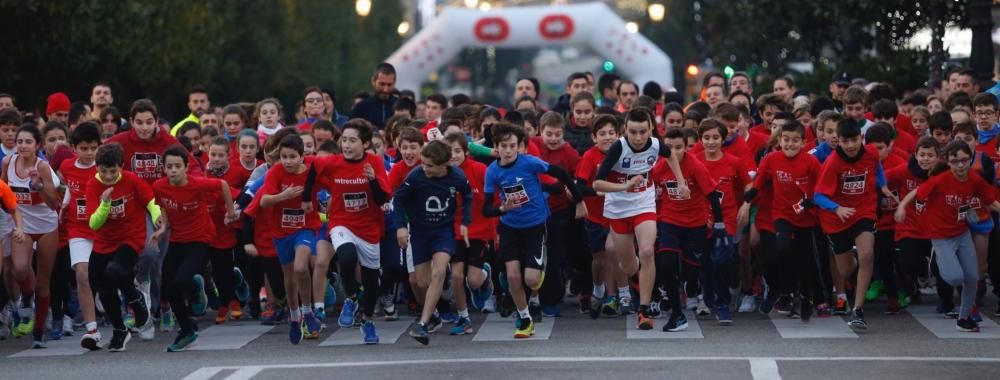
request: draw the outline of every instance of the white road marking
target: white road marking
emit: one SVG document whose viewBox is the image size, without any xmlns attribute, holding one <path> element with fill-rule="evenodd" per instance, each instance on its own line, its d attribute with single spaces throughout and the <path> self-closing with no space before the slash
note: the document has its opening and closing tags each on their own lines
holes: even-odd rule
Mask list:
<svg viewBox="0 0 1000 380">
<path fill-rule="evenodd" d="M 406 321 L 400 320 L 388 322 L 375 321 L 376 332 L 380 340 L 379 345 L 392 344 L 396 343 L 412 324 L 408 318 Z M 331 334 L 329 337 L 319 344 L 319 346 L 338 346 L 361 345 L 365 344 L 360 329 L 354 328 L 338 328 L 338 330 Z M 447 328 L 442 325 L 442 329 Z M 440 331 L 434 335 L 442 333 Z M 336 321 L 331 322 L 336 324 Z"/>
<path fill-rule="evenodd" d="M 983 318 L 979 325 L 981 330 L 977 333 L 963 332 L 956 330 L 956 320 L 945 318 L 936 312 L 935 307 L 930 305 L 911 305 L 905 310 L 923 326 L 938 338 L 947 339 L 1000 339 L 1000 326 L 989 318 Z"/>
<path fill-rule="evenodd" d="M 749 359 L 751 375 L 754 380 L 781 380 L 777 363 L 774 359 L 759 358 Z"/>
<path fill-rule="evenodd" d="M 857 334 L 850 330 L 845 321 L 840 316 L 833 316 L 829 318 L 819 318 L 814 316 L 808 322 L 804 323 L 799 319 L 791 318 L 773 312 L 768 314 L 769 319 L 778 331 L 782 338 L 787 339 L 832 338 L 858 338 Z"/>
<path fill-rule="evenodd" d="M 679 332 L 666 332 L 662 331 L 662 326 L 666 324 L 668 320 L 664 318 L 659 319 L 655 319 L 654 328 L 651 330 L 639 330 L 637 327 L 638 321 L 635 315 L 626 316 L 626 339 L 703 339 L 704 337 L 699 321 L 693 315 L 689 310 L 686 313 L 688 324 L 687 329 Z"/>
</svg>

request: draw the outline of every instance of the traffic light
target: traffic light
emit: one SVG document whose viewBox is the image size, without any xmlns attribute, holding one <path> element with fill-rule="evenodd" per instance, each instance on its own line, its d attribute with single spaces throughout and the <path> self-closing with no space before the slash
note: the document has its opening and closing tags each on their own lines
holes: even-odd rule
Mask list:
<svg viewBox="0 0 1000 380">
<path fill-rule="evenodd" d="M 725 65 L 723 72 L 725 76 L 727 79 L 731 79 L 736 71 L 729 65 Z"/>
<path fill-rule="evenodd" d="M 694 77 L 698 75 L 700 70 L 699 70 L 698 66 L 694 64 L 690 64 L 687 68 L 686 72 L 688 76 Z"/>
<path fill-rule="evenodd" d="M 605 60 L 602 65 L 602 68 L 604 72 L 608 73 L 612 73 L 615 69 L 615 65 L 613 61 L 609 60 Z"/>
</svg>

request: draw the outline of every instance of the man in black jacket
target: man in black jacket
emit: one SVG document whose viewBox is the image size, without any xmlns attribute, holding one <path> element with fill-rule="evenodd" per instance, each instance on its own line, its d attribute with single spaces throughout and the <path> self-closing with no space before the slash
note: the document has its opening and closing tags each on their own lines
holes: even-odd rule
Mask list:
<svg viewBox="0 0 1000 380">
<path fill-rule="evenodd" d="M 374 91 L 374 95 L 363 100 L 356 104 L 352 110 L 351 114 L 351 118 L 361 118 L 368 121 L 381 130 L 384 126 L 386 120 L 393 115 L 393 107 L 398 97 L 395 93 L 396 73 L 394 68 L 391 64 L 383 62 L 377 65 L 371 79 Z"/>
</svg>

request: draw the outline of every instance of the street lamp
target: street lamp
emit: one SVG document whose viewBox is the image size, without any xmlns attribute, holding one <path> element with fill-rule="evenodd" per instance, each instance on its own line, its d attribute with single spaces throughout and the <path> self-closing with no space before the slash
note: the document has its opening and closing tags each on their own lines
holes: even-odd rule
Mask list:
<svg viewBox="0 0 1000 380">
<path fill-rule="evenodd" d="M 356 0 L 355 4 L 355 8 L 358 15 L 362 17 L 367 17 L 371 10 L 372 5 L 371 0 Z"/>
<path fill-rule="evenodd" d="M 639 28 L 638 24 L 635 22 L 630 21 L 626 23 L 626 30 L 630 33 L 637 33 Z"/>
<path fill-rule="evenodd" d="M 402 37 L 407 35 L 411 27 L 409 22 L 404 20 L 398 25 L 397 30 L 398 34 Z"/>
<path fill-rule="evenodd" d="M 464 0 L 464 3 L 467 8 L 476 8 L 478 4 L 478 0 Z"/>
<path fill-rule="evenodd" d="M 492 4 L 489 2 L 485 1 L 479 4 L 479 9 L 482 11 L 488 11 L 492 8 Z"/>
<path fill-rule="evenodd" d="M 662 21 L 665 15 L 666 10 L 664 4 L 654 3 L 648 6 L 648 14 L 650 18 L 653 22 L 658 22 Z"/>
</svg>

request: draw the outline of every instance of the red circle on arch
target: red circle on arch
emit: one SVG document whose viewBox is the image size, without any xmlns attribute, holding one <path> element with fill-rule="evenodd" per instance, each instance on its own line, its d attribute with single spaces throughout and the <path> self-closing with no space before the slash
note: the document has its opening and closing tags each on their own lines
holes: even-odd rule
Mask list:
<svg viewBox="0 0 1000 380">
<path fill-rule="evenodd" d="M 504 18 L 498 17 L 485 17 L 478 20 L 474 27 L 474 33 L 477 39 L 483 42 L 489 42 L 494 43 L 503 41 L 510 35 L 510 27 L 508 23 Z"/>
<path fill-rule="evenodd" d="M 543 17 L 539 24 L 539 32 L 542 37 L 549 40 L 554 40 L 565 39 L 572 35 L 575 26 L 572 18 L 564 14 L 554 14 Z"/>
</svg>

